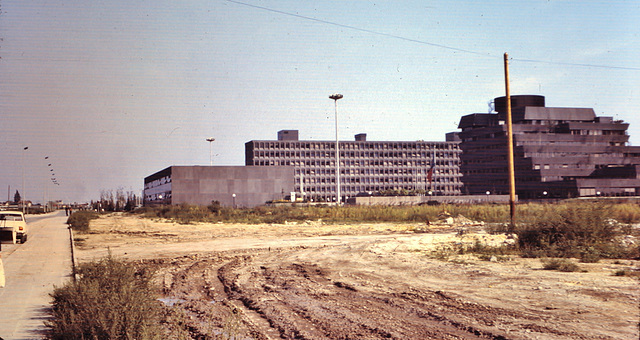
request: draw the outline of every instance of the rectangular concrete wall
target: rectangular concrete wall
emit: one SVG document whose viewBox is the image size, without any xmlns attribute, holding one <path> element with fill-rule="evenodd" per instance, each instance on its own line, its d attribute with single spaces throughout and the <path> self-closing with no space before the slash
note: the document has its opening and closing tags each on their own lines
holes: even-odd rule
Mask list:
<svg viewBox="0 0 640 340">
<path fill-rule="evenodd" d="M 472 204 L 495 203 L 509 203 L 509 195 L 464 195 L 462 196 L 377 196 L 365 197 L 367 196 L 349 198 L 347 201 L 348 204 L 363 205 L 377 205 L 394 206 L 427 204 L 429 202 L 433 202 L 453 204 Z"/>
<path fill-rule="evenodd" d="M 172 185 L 172 204 L 179 204 L 184 203 L 202 205 L 209 205 L 213 201 L 219 201 L 222 206 L 253 207 L 264 204 L 268 201 L 282 198 L 294 190 L 294 172 L 293 167 L 264 167 L 242 166 L 173 166 L 171 179 Z"/>
</svg>

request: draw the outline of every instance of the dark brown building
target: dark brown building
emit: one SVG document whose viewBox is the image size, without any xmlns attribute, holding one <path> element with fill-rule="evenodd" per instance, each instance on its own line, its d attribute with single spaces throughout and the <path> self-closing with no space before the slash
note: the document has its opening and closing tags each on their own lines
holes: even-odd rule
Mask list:
<svg viewBox="0 0 640 340">
<path fill-rule="evenodd" d="M 640 194 L 640 147 L 628 146 L 628 123 L 608 117 L 597 117 L 592 108 L 560 108 L 546 107 L 544 96 L 523 95 L 511 97 L 515 163 L 516 193 L 521 198 L 597 196 L 624 196 Z M 455 134 L 455 138 L 461 141 L 460 147 L 462 151 L 460 168 L 464 185 L 463 192 L 471 194 L 493 193 L 508 194 L 506 115 L 506 97 L 498 97 L 494 101 L 496 113 L 467 115 L 462 117 L 459 124 L 460 131 Z M 454 135 L 449 135 L 447 139 L 453 139 Z"/>
</svg>

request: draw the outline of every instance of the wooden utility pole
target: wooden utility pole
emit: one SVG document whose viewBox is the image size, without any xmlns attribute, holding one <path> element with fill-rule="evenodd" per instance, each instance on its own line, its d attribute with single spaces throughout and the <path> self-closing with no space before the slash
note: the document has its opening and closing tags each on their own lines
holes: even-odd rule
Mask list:
<svg viewBox="0 0 640 340">
<path fill-rule="evenodd" d="M 512 232 L 515 227 L 515 187 L 514 152 L 513 141 L 511 104 L 509 78 L 508 54 L 504 52 L 505 90 L 506 88 L 506 105 L 507 115 L 506 119 L 507 129 L 508 151 L 508 165 L 509 187 L 510 215 L 510 229 Z"/>
</svg>

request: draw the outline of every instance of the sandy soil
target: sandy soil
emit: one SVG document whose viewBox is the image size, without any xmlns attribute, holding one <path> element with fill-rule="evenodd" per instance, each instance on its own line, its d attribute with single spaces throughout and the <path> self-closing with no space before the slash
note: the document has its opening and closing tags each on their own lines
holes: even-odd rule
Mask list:
<svg viewBox="0 0 640 340">
<path fill-rule="evenodd" d="M 170 315 L 184 321 L 184 330 L 193 339 L 225 338 L 246 339 L 618 339 L 639 339 L 640 294 L 637 277 L 613 275 L 618 270 L 638 270 L 638 261 L 603 261 L 593 264 L 579 263 L 583 271 L 568 273 L 542 270 L 541 261 L 508 255 L 496 256 L 460 255 L 454 250 L 478 243 L 495 246 L 507 244 L 514 241 L 505 235 L 489 235 L 479 226 L 466 226 L 466 234 L 447 226 L 429 228 L 424 225 L 388 224 L 326 225 L 318 221 L 300 224 L 268 225 L 206 224 L 185 225 L 148 220 L 120 214 L 114 214 L 92 222 L 91 233 L 76 235 L 78 261 L 87 261 L 103 257 L 109 252 L 118 257 L 138 262 L 156 270 L 156 279 Z"/>
</svg>

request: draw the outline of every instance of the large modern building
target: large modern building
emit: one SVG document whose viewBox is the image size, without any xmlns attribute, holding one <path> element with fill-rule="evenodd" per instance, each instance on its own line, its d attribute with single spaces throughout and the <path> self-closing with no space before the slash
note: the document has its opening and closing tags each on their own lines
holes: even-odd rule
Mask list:
<svg viewBox="0 0 640 340">
<path fill-rule="evenodd" d="M 342 200 L 359 195 L 368 195 L 388 190 L 403 190 L 435 195 L 460 195 L 462 186 L 459 168 L 460 149 L 457 142 L 393 141 L 367 141 L 366 134 L 357 134 L 354 141 L 340 141 L 340 179 Z M 278 132 L 278 140 L 255 140 L 245 143 L 245 165 L 259 167 L 286 166 L 295 168 L 295 191 L 305 194 L 306 199 L 318 202 L 334 202 L 337 196 L 335 155 L 336 141 L 321 141 L 299 140 L 298 130 L 283 130 Z"/>
<path fill-rule="evenodd" d="M 628 146 L 627 123 L 608 117 L 597 117 L 592 108 L 568 108 L 546 107 L 544 96 L 525 95 L 511 97 L 515 163 L 516 193 L 521 198 L 597 196 L 627 196 L 640 194 L 640 147 Z M 462 180 L 465 185 L 463 192 L 469 194 L 481 194 L 487 192 L 502 194 L 508 193 L 507 154 L 506 97 L 499 97 L 494 100 L 496 113 L 467 115 L 462 117 L 459 124 L 460 132 L 448 135 L 448 139 L 460 139 Z"/>
<path fill-rule="evenodd" d="M 171 166 L 147 177 L 144 180 L 144 205 L 155 204 L 179 204 L 184 203 L 200 205 L 208 205 L 217 200 L 221 205 L 231 207 L 252 207 L 262 205 L 268 201 L 281 199 L 293 192 L 294 182 L 293 167 L 275 167 L 211 166 Z"/>
<path fill-rule="evenodd" d="M 520 199 L 598 196 L 640 196 L 640 147 L 628 146 L 628 123 L 608 117 L 596 116 L 593 109 L 546 107 L 544 96 L 523 95 L 511 97 L 515 163 L 516 193 Z M 368 141 L 365 133 L 356 135 L 354 141 L 339 141 L 341 201 L 361 196 L 369 196 L 387 191 L 408 192 L 434 196 L 484 195 L 488 197 L 508 194 L 506 112 L 506 97 L 495 98 L 495 113 L 480 113 L 465 115 L 460 120 L 458 132 L 448 133 L 445 142 L 409 141 Z M 304 196 L 306 200 L 318 202 L 336 202 L 338 193 L 336 182 L 336 141 L 300 140 L 298 130 L 278 131 L 277 140 L 252 140 L 245 144 L 245 167 L 172 166 L 145 178 L 144 204 L 174 204 L 185 203 L 206 205 L 216 200 L 227 206 L 250 207 L 285 198 L 292 193 Z"/>
</svg>

